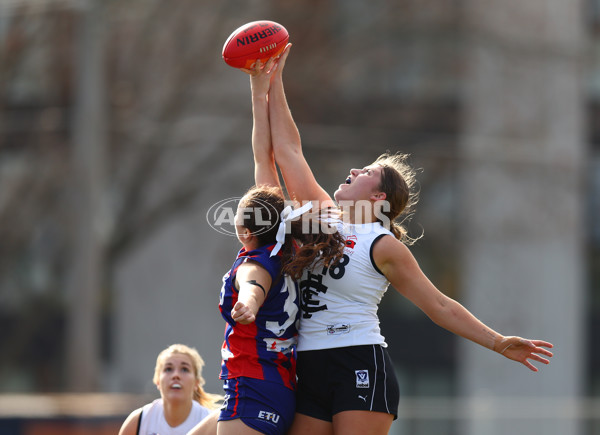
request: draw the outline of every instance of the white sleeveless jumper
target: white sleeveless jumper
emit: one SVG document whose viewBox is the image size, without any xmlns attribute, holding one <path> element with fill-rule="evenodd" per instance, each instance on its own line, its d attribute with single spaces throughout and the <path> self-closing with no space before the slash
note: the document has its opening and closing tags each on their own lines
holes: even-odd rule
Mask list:
<svg viewBox="0 0 600 435">
<path fill-rule="evenodd" d="M 347 239 L 343 259 L 338 265 L 330 268 L 319 267 L 314 270 L 305 271 L 300 283 L 301 303 L 302 312 L 299 331 L 298 351 L 313 350 L 360 345 L 378 344 L 387 347 L 384 337 L 381 335 L 377 313 L 378 306 L 389 285 L 388 281 L 375 265 L 372 255 L 373 244 L 381 237 L 393 234 L 378 222 L 358 225 L 337 222 L 338 230 Z"/>
<path fill-rule="evenodd" d="M 170 427 L 165 418 L 164 414 L 163 399 L 157 399 L 152 402 L 145 405 L 142 409 L 140 428 L 138 434 L 141 435 L 184 435 L 202 420 L 210 414 L 210 410 L 202 406 L 196 400 L 192 401 L 192 408 L 188 417 L 182 424 L 176 427 Z"/>
</svg>

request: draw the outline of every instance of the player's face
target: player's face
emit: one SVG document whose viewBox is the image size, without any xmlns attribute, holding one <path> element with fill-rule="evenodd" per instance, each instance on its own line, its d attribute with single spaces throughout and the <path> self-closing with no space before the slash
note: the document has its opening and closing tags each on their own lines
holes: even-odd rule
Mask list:
<svg viewBox="0 0 600 435">
<path fill-rule="evenodd" d="M 350 174 L 346 179 L 344 184 L 340 184 L 338 189 L 334 194 L 335 199 L 338 203 L 341 201 L 349 201 L 370 200 L 373 194 L 378 193 L 381 180 L 382 167 L 377 165 L 371 165 L 361 169 L 351 169 Z"/>
<path fill-rule="evenodd" d="M 166 358 L 163 362 L 162 367 L 160 372 L 158 388 L 164 401 L 165 400 L 184 401 L 193 399 L 193 394 L 197 384 L 194 372 L 193 363 L 191 357 L 187 355 L 177 353 L 173 353 Z"/>
</svg>

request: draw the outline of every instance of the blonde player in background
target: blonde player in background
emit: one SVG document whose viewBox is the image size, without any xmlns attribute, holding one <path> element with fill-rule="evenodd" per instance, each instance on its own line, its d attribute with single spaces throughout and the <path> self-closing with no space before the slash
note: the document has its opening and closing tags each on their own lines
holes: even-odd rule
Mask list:
<svg viewBox="0 0 600 435">
<path fill-rule="evenodd" d="M 173 344 L 161 352 L 157 358 L 153 380 L 162 397 L 132 412 L 127 418 L 119 431 L 119 435 L 148 435 L 152 434 L 171 435 L 184 435 L 207 416 L 217 407 L 217 402 L 221 400 L 223 396 L 207 393 L 202 389 L 205 381 L 202 376 L 203 360 L 195 349 L 182 344 Z"/>
</svg>

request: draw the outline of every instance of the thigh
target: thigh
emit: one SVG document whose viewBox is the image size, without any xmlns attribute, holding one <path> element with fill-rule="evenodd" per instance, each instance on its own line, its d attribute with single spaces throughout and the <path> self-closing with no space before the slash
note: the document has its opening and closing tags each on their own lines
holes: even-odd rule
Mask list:
<svg viewBox="0 0 600 435">
<path fill-rule="evenodd" d="M 260 434 L 264 433 L 247 426 L 241 419 L 233 419 L 235 420 L 219 421 L 217 425 L 217 435 L 251 435 Z"/>
<path fill-rule="evenodd" d="M 384 435 L 388 434 L 394 418 L 392 414 L 382 412 L 366 411 L 345 411 L 333 415 L 333 424 L 334 434 L 339 435 Z"/>
<path fill-rule="evenodd" d="M 333 435 L 333 426 L 331 422 L 319 419 L 302 414 L 296 413 L 291 427 L 287 435 Z"/>
</svg>

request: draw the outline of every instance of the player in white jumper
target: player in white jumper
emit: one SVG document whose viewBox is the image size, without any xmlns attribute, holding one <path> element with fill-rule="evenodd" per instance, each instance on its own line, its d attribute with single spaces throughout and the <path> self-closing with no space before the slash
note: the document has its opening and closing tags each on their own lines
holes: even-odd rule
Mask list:
<svg viewBox="0 0 600 435">
<path fill-rule="evenodd" d="M 143 435 L 158 435 L 162 434 L 183 435 L 187 434 L 195 425 L 209 415 L 211 411 L 207 408 L 195 401 L 191 401 L 192 407 L 186 419 L 180 424 L 174 427 L 167 422 L 163 399 L 157 399 L 152 402 L 147 404 L 141 408 L 141 419 L 138 434 Z"/>
<path fill-rule="evenodd" d="M 408 212 L 417 199 L 413 191 L 414 171 L 406 162 L 406 156 L 384 154 L 371 165 L 360 169 L 354 169 L 334 194 L 335 203 L 317 182 L 302 153 L 300 137 L 285 98 L 282 73 L 289 50 L 289 45 L 279 59 L 269 61 L 263 69 L 261 64 L 252 73 L 251 84 L 261 80 L 268 83 L 269 126 L 273 148 L 254 148 L 255 159 L 259 161 L 275 160 L 281 171 L 290 196 L 300 202 L 316 201 L 322 210 L 341 207 L 344 222 L 338 225 L 346 239 L 345 257 L 336 267 L 308 270 L 300 283 L 302 312 L 299 334 L 297 370 L 298 382 L 296 415 L 289 434 L 387 434 L 397 413 L 399 389 L 379 326 L 377 306 L 389 284 L 425 312 L 434 322 L 450 331 L 523 364 L 532 370 L 537 371 L 528 359 L 548 364 L 552 353 L 543 347 L 553 347 L 548 342 L 501 335 L 481 322 L 459 303 L 440 292 L 423 273 L 407 246 L 411 241 L 404 229 L 393 220 Z"/>
<path fill-rule="evenodd" d="M 346 237 L 346 245 L 343 258 L 338 264 L 329 268 L 322 267 L 306 271 L 299 285 L 302 296 L 301 306 L 302 311 L 298 350 L 302 351 L 375 344 L 386 346 L 384 338 L 380 333 L 377 307 L 389 284 L 386 278 L 377 270 L 372 261 L 371 249 L 375 241 L 386 235 L 393 235 L 378 222 L 357 225 L 340 222 L 337 229 Z"/>
<path fill-rule="evenodd" d="M 180 344 L 173 344 L 158 354 L 153 381 L 160 392 L 161 397 L 132 412 L 125 421 L 120 430 L 119 435 L 185 435 L 197 424 L 210 414 L 222 396 L 206 393 L 203 389 L 204 380 L 201 373 L 204 363 L 196 349 Z"/>
</svg>

